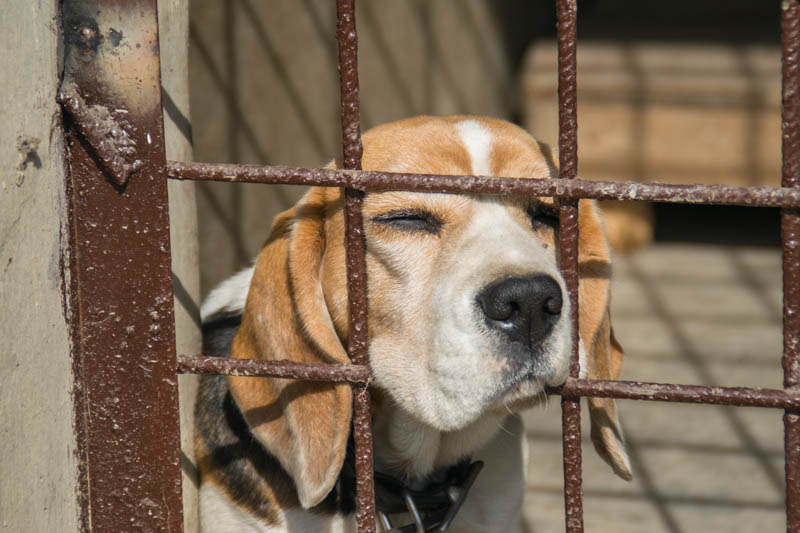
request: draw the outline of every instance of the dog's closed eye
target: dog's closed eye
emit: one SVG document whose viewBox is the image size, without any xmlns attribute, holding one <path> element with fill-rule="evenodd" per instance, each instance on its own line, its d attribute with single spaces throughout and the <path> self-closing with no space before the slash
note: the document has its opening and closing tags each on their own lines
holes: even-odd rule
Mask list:
<svg viewBox="0 0 800 533">
<path fill-rule="evenodd" d="M 372 217 L 373 222 L 404 231 L 415 232 L 426 232 L 437 236 L 444 224 L 442 220 L 430 212 L 420 209 L 398 209 Z"/>
<path fill-rule="evenodd" d="M 527 213 L 531 221 L 532 227 L 534 231 L 544 230 L 548 229 L 553 231 L 557 231 L 559 227 L 559 214 L 558 209 L 556 206 L 538 203 L 532 205 L 528 208 Z"/>
</svg>

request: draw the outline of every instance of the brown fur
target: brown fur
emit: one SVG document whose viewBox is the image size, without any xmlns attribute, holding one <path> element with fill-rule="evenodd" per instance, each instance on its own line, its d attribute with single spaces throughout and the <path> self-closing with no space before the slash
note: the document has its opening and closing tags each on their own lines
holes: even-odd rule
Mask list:
<svg viewBox="0 0 800 533">
<path fill-rule="evenodd" d="M 236 358 L 287 359 L 303 362 L 348 363 L 349 359 L 339 339 L 334 333 L 321 289 L 319 274 L 323 251 L 325 247 L 321 216 L 325 208 L 325 189 L 315 189 L 309 195 L 305 203 L 279 217 L 273 229 L 273 234 L 259 256 L 239 331 L 234 340 L 231 356 Z M 337 477 L 343 461 L 350 425 L 352 399 L 349 385 L 282 379 L 269 380 L 230 376 L 228 381 L 231 392 L 253 433 L 274 455 L 296 483 L 301 503 L 307 508 L 320 502 L 329 491 Z"/>
</svg>

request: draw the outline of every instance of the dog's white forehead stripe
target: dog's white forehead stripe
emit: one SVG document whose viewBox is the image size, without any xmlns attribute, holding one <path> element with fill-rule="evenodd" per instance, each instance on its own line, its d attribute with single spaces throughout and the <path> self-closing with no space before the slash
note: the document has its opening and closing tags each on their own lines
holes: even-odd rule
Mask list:
<svg viewBox="0 0 800 533">
<path fill-rule="evenodd" d="M 472 174 L 476 175 L 487 176 L 491 174 L 490 156 L 492 145 L 492 136 L 491 132 L 477 121 L 472 120 L 458 122 L 455 126 L 465 147 L 470 156 L 472 168 Z"/>
</svg>

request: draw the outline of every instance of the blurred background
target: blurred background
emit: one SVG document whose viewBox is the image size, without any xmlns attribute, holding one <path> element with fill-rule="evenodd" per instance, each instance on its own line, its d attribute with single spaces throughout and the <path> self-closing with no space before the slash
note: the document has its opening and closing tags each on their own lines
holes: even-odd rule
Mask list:
<svg viewBox="0 0 800 533">
<path fill-rule="evenodd" d="M 579 173 L 588 179 L 778 186 L 780 181 L 780 81 L 779 2 L 758 0 L 643 2 L 631 0 L 579 0 Z M 612 314 L 617 335 L 627 353 L 623 379 L 700 384 L 781 387 L 779 214 L 774 209 L 613 203 L 604 205 L 616 251 Z M 182 125 L 192 136 L 196 161 L 319 166 L 340 155 L 339 97 L 335 34 L 335 3 L 330 0 L 192 0 L 190 12 L 191 124 Z M 555 11 L 551 0 L 359 0 L 357 14 L 363 128 L 418 114 L 484 114 L 516 121 L 541 140 L 555 145 L 557 130 Z M 634 482 L 621 482 L 595 457 L 590 444 L 584 447 L 586 530 L 606 532 L 784 531 L 781 413 L 776 411 L 627 401 L 618 402 L 634 469 Z M 273 216 L 292 205 L 305 191 L 301 187 L 198 183 L 202 293 L 252 260 L 266 238 Z M 524 531 L 562 531 L 560 409 L 555 399 L 548 408 L 526 413 L 532 452 Z"/>
</svg>

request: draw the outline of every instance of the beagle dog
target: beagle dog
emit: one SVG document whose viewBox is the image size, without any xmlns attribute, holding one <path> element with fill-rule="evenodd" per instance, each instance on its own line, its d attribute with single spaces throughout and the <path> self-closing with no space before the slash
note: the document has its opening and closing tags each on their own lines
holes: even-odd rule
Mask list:
<svg viewBox="0 0 800 533">
<path fill-rule="evenodd" d="M 561 385 L 567 377 L 571 347 L 570 305 L 558 266 L 558 207 L 552 198 L 403 192 L 367 193 L 363 206 L 368 272 L 369 337 L 376 488 L 380 530 L 417 531 L 441 526 L 443 488 L 464 487 L 478 460 L 484 465 L 449 530 L 457 532 L 507 532 L 519 530 L 527 457 L 525 435 L 517 411 L 546 401 L 545 387 Z M 205 376 L 196 405 L 196 455 L 201 478 L 200 511 L 203 532 L 355 532 L 351 435 L 352 388 L 347 384 L 232 376 Z M 211 293 L 202 308 L 205 353 L 223 357 L 349 364 L 345 348 L 349 334 L 342 189 L 312 188 L 295 207 L 278 216 L 254 266 L 229 279 Z M 516 126 L 500 120 L 463 116 L 414 118 L 376 127 L 363 135 L 363 169 L 381 171 L 555 179 L 559 173 L 550 151 Z M 617 379 L 624 356 L 612 333 L 609 314 L 610 252 L 594 202 L 579 201 L 580 356 L 583 377 Z M 620 477 L 630 480 L 631 472 L 613 399 L 589 399 L 594 447 Z M 420 511 L 380 503 L 418 494 Z"/>
</svg>

